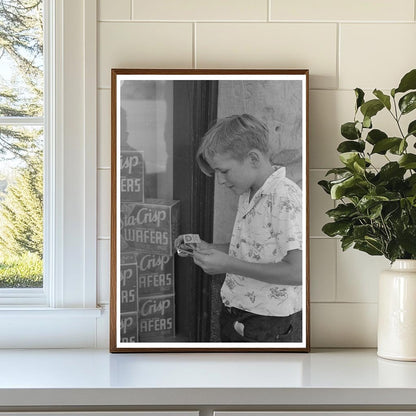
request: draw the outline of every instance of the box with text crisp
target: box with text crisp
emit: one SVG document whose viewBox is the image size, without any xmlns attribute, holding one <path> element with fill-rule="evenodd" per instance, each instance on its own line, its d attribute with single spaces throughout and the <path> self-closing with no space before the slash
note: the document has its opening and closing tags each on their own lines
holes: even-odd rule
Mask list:
<svg viewBox="0 0 416 416">
<path fill-rule="evenodd" d="M 163 295 L 161 296 L 139 297 L 138 324 L 138 336 L 140 341 L 154 342 L 161 341 L 171 338 L 175 335 L 175 299 L 174 295 Z"/>
<path fill-rule="evenodd" d="M 139 298 L 152 295 L 157 295 L 174 294 L 174 257 L 172 256 L 151 253 L 139 252 L 137 255 L 137 289 Z"/>
<path fill-rule="evenodd" d="M 179 225 L 180 205 L 179 201 L 171 201 L 159 199 L 148 199 L 143 203 L 122 203 L 120 215 L 121 223 L 121 241 L 132 250 L 137 249 L 145 252 L 173 256 L 174 254 L 174 241 L 179 233 Z"/>
<path fill-rule="evenodd" d="M 138 342 L 138 312 L 130 312 L 128 313 L 122 313 L 120 316 L 120 341 L 127 343 L 134 342 Z"/>
<path fill-rule="evenodd" d="M 137 300 L 138 296 L 137 285 L 137 265 L 121 265 L 120 282 L 120 313 L 132 312 L 137 311 Z"/>
<path fill-rule="evenodd" d="M 122 150 L 120 157 L 120 198 L 121 202 L 144 202 L 144 163 L 143 152 L 139 151 L 126 150 Z"/>
</svg>

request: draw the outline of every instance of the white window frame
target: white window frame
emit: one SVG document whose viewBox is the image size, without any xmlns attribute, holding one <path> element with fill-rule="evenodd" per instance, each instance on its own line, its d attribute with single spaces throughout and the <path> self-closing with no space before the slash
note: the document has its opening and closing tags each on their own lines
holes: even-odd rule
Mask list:
<svg viewBox="0 0 416 416">
<path fill-rule="evenodd" d="M 45 196 L 45 256 L 44 263 L 45 283 L 43 289 L 13 289 L 3 292 L 0 309 L 0 348 L 75 347 L 95 347 L 97 343 L 97 318 L 101 315 L 96 303 L 96 178 L 97 174 L 96 157 L 96 46 L 97 0 L 45 0 L 46 36 L 45 67 L 51 69 L 45 72 L 45 107 L 49 109 L 45 114 L 45 135 L 56 139 L 45 141 Z"/>
</svg>

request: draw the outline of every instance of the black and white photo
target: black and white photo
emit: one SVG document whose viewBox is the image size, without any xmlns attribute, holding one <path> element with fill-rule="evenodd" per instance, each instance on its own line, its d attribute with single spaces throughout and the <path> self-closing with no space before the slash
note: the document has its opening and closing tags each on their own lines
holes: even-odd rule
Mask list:
<svg viewBox="0 0 416 416">
<path fill-rule="evenodd" d="M 111 232 L 111 315 L 110 348 L 111 352 L 152 351 L 309 351 L 309 309 L 308 156 L 308 70 L 152 70 L 112 69 L 112 187 Z"/>
</svg>

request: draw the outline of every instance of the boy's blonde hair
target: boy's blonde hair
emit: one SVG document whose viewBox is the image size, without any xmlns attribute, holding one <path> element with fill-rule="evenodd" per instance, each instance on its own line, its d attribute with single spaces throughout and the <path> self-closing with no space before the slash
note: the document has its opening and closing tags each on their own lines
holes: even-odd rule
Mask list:
<svg viewBox="0 0 416 416">
<path fill-rule="evenodd" d="M 267 156 L 270 152 L 269 133 L 267 126 L 255 117 L 248 114 L 234 115 L 218 120 L 214 126 L 205 134 L 196 155 L 197 162 L 200 168 L 206 175 L 211 176 L 214 171 L 208 162 L 217 154 L 222 154 L 229 153 L 232 158 L 242 161 L 248 154 L 251 150 L 256 149 Z"/>
</svg>

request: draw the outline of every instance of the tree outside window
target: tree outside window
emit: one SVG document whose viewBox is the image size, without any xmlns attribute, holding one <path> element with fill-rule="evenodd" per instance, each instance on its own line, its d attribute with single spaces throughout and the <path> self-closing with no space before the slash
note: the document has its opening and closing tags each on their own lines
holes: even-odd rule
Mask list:
<svg viewBox="0 0 416 416">
<path fill-rule="evenodd" d="M 34 288 L 43 286 L 43 172 L 44 124 L 44 102 L 43 5 L 42 0 L 0 0 L 0 288 Z"/>
</svg>

